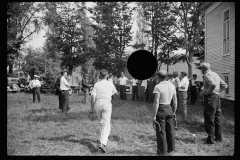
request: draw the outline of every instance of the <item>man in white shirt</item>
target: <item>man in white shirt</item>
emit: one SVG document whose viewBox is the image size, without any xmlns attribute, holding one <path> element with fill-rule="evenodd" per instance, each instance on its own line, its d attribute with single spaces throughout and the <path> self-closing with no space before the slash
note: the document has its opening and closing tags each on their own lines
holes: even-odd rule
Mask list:
<svg viewBox="0 0 240 160">
<path fill-rule="evenodd" d="M 39 80 L 37 79 L 40 78 L 36 75 L 34 75 L 34 79 L 31 81 L 30 82 L 29 87 L 30 85 L 30 89 L 32 89 L 33 97 L 33 103 L 35 103 L 35 100 L 37 94 L 38 101 L 40 104 L 40 90 L 41 84 Z"/>
<path fill-rule="evenodd" d="M 121 72 L 121 77 L 118 79 L 120 87 L 120 99 L 127 100 L 126 93 L 126 86 L 128 79 L 129 78 L 125 77 L 123 72 Z"/>
<path fill-rule="evenodd" d="M 102 69 L 100 72 L 100 78 L 101 80 L 95 84 L 91 93 L 91 113 L 93 113 L 93 108 L 96 112 L 98 117 L 98 119 L 100 122 L 101 127 L 101 131 L 99 140 L 98 147 L 103 153 L 106 153 L 106 146 L 110 132 L 111 127 L 110 124 L 112 110 L 111 97 L 113 95 L 116 93 L 118 94 L 116 89 L 112 82 L 106 81 L 107 71 L 106 69 Z"/>
<path fill-rule="evenodd" d="M 132 87 L 132 93 L 133 93 L 132 97 L 132 101 L 136 100 L 135 99 L 135 95 L 136 97 L 137 102 L 138 100 L 138 93 L 137 82 L 138 80 L 134 78 L 132 80 L 131 78 L 131 82 L 130 80 Z"/>
<path fill-rule="evenodd" d="M 108 79 L 107 80 L 112 83 L 114 84 L 114 80 L 113 78 L 114 78 L 112 74 L 113 73 L 109 73 Z M 112 94 L 112 98 L 113 100 L 113 96 Z M 116 85 L 114 85 L 114 86 L 115 86 Z"/>
<path fill-rule="evenodd" d="M 69 103 L 69 92 L 70 86 L 67 80 L 67 71 L 64 70 L 63 73 L 64 71 L 63 75 L 60 80 L 60 86 L 62 103 L 62 113 L 64 113 L 68 112 L 69 108 L 70 110 Z"/>
<path fill-rule="evenodd" d="M 189 84 L 189 81 L 187 77 L 186 78 L 187 74 L 186 72 L 181 72 L 181 80 L 179 84 L 178 85 L 179 102 L 179 107 L 182 117 L 183 121 L 187 124 L 188 124 L 187 119 L 187 92 Z"/>
<path fill-rule="evenodd" d="M 139 97 L 141 102 L 144 102 L 144 99 L 146 102 L 146 95 L 145 95 L 147 87 L 147 78 L 146 80 L 142 80 L 141 87 L 141 92 L 140 90 L 141 94 L 141 97 Z"/>
<path fill-rule="evenodd" d="M 175 88 L 173 84 L 166 80 L 167 76 L 167 72 L 163 70 L 162 70 L 157 74 L 160 83 L 159 83 L 154 87 L 154 91 L 155 97 L 153 105 L 153 112 L 152 119 L 155 126 L 157 120 L 159 125 L 160 126 L 156 125 L 157 148 L 157 154 L 163 156 L 175 150 L 175 136 L 173 122 L 173 118 L 175 115 L 177 107 L 177 101 L 176 92 Z M 171 101 L 173 102 L 171 105 Z"/>
<path fill-rule="evenodd" d="M 189 84 L 190 88 L 191 100 L 191 105 L 195 105 L 197 98 L 197 84 L 196 80 L 197 78 L 197 74 L 193 74 L 192 79 L 190 81 L 190 86 Z"/>
</svg>

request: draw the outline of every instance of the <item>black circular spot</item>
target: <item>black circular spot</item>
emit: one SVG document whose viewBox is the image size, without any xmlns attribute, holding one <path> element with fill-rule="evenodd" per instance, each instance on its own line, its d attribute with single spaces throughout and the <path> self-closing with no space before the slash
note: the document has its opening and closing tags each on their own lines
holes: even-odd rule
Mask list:
<svg viewBox="0 0 240 160">
<path fill-rule="evenodd" d="M 155 57 L 151 52 L 144 50 L 140 50 L 133 52 L 129 57 L 127 62 L 127 66 L 129 74 L 133 77 L 140 80 L 144 80 L 149 78 L 153 76 L 155 73 L 157 69 L 157 61 Z"/>
</svg>

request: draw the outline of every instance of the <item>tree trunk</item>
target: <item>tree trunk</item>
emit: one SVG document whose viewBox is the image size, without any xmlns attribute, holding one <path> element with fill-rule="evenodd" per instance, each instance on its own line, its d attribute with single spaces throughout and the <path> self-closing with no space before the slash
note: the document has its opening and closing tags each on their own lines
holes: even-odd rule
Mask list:
<svg viewBox="0 0 240 160">
<path fill-rule="evenodd" d="M 73 66 L 71 65 L 69 66 L 69 70 L 68 74 L 71 75 L 72 75 Z"/>
</svg>

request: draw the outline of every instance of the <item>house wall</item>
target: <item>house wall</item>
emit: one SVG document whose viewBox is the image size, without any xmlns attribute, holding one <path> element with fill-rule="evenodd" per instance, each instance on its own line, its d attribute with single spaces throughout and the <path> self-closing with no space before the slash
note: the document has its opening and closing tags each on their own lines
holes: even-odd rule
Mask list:
<svg viewBox="0 0 240 160">
<path fill-rule="evenodd" d="M 233 2 L 223 2 L 223 3 L 216 5 L 215 3 L 215 8 L 214 8 L 210 6 L 205 12 L 205 31 L 206 29 L 205 38 L 206 42 L 205 43 L 206 62 L 210 63 L 211 67 L 211 70 L 214 71 L 219 74 L 219 75 L 224 81 L 224 76 L 225 74 L 229 76 L 229 95 L 226 95 L 224 91 L 220 94 L 221 98 L 224 98 L 235 101 L 235 46 L 235 3 Z M 223 55 L 223 12 L 227 10 L 229 7 L 230 9 L 230 21 L 229 38 L 230 42 L 229 45 L 230 51 L 230 55 L 224 56 Z"/>
</svg>

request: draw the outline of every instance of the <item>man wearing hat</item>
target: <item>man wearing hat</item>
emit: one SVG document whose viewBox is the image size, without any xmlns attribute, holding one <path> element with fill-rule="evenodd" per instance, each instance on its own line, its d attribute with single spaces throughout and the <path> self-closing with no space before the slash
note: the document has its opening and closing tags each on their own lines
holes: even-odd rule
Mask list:
<svg viewBox="0 0 240 160">
<path fill-rule="evenodd" d="M 189 81 L 187 77 L 187 73 L 184 71 L 182 72 L 181 73 L 181 80 L 179 84 L 178 85 L 179 102 L 179 107 L 182 117 L 183 121 L 187 124 L 188 124 L 187 119 L 187 92 L 189 84 Z"/>
<path fill-rule="evenodd" d="M 88 103 L 89 90 L 91 86 L 91 84 L 89 84 L 88 75 L 89 74 L 84 74 L 84 78 L 82 80 L 82 84 L 84 95 L 84 103 L 83 101 L 84 104 Z"/>
<path fill-rule="evenodd" d="M 152 114 L 153 123 L 155 126 L 157 120 L 159 125 L 160 126 L 156 125 L 155 130 L 156 130 L 157 142 L 157 154 L 163 156 L 175 150 L 175 136 L 173 122 L 173 118 L 175 115 L 177 107 L 177 100 L 175 87 L 173 84 L 166 80 L 167 76 L 167 72 L 163 70 L 162 70 L 157 73 L 159 82 L 155 87 L 153 92 L 155 95 L 155 97 L 153 105 L 153 116 Z"/>
<path fill-rule="evenodd" d="M 204 97 L 204 122 L 205 130 L 208 135 L 206 142 L 208 144 L 213 144 L 215 140 L 220 142 L 223 140 L 222 136 L 221 115 L 221 104 L 220 100 L 219 93 L 225 90 L 228 86 L 219 76 L 218 74 L 210 70 L 210 64 L 208 63 L 203 63 L 197 68 L 199 68 L 204 76 L 204 88 L 202 92 L 201 93 Z"/>
<path fill-rule="evenodd" d="M 126 86 L 128 79 L 129 78 L 125 77 L 123 72 L 121 72 L 121 77 L 118 79 L 120 87 L 120 99 L 127 100 L 126 91 Z"/>
<path fill-rule="evenodd" d="M 99 140 L 98 144 L 98 148 L 104 153 L 106 153 L 106 146 L 110 132 L 111 128 L 110 122 L 111 118 L 112 109 L 111 96 L 115 94 L 115 93 L 119 94 L 118 93 L 115 87 L 112 82 L 107 81 L 107 71 L 106 69 L 102 69 L 100 72 L 100 81 L 96 83 L 95 84 L 92 91 L 91 92 L 91 113 L 93 113 L 93 108 L 96 112 L 101 126 L 101 131 Z"/>
<path fill-rule="evenodd" d="M 33 96 L 33 103 L 35 103 L 35 100 L 37 94 L 38 101 L 40 104 L 40 90 L 41 84 L 39 80 L 38 81 L 39 76 L 35 75 L 34 74 L 34 78 L 32 81 L 31 80 L 29 85 L 32 90 Z"/>
</svg>

